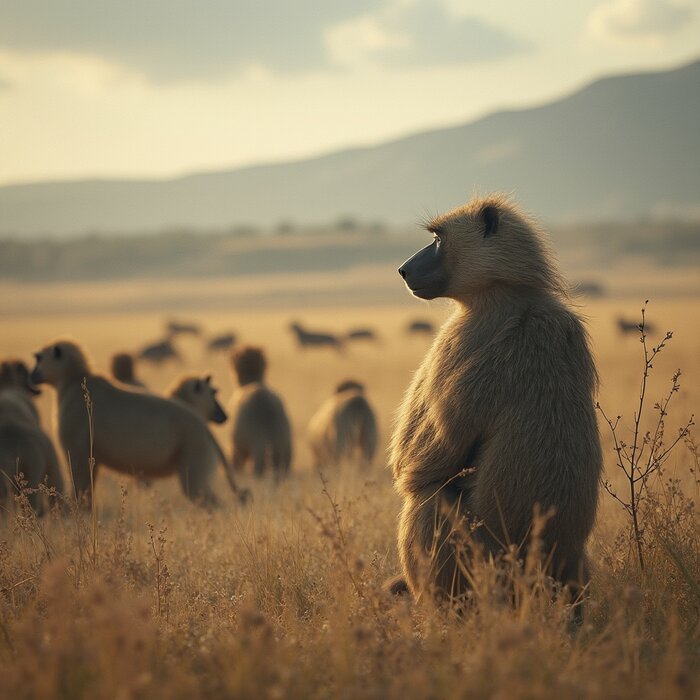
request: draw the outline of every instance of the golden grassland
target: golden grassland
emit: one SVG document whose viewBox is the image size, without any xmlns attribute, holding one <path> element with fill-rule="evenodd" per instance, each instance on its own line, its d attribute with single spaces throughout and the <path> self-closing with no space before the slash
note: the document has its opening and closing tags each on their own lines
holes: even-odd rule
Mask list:
<svg viewBox="0 0 700 700">
<path fill-rule="evenodd" d="M 254 494 L 252 506 L 237 506 L 221 472 L 215 482 L 225 507 L 210 514 L 185 501 L 173 478 L 147 488 L 103 469 L 99 476 L 96 521 L 73 510 L 38 520 L 19 506 L 0 516 L 0 697 L 17 698 L 265 698 L 406 698 L 697 697 L 700 690 L 700 530 L 697 512 L 697 457 L 682 442 L 668 460 L 643 511 L 645 571 L 639 571 L 624 510 L 604 492 L 590 549 L 593 572 L 585 624 L 572 634 L 562 602 L 551 598 L 535 571 L 516 573 L 518 595 L 516 607 L 503 602 L 502 585 L 488 565 L 476 572 L 475 606 L 462 620 L 428 605 L 391 600 L 382 590 L 382 582 L 399 571 L 395 543 L 398 503 L 385 465 L 384 452 L 394 409 L 430 341 L 404 334 L 407 321 L 422 316 L 438 323 L 450 312 L 447 304 L 423 305 L 409 302 L 385 307 L 365 305 L 182 313 L 200 322 L 209 334 L 233 329 L 243 341 L 265 346 L 270 361 L 269 383 L 284 396 L 293 424 L 295 440 L 294 475 L 280 486 L 241 477 Z M 55 338 L 70 336 L 84 345 L 97 371 L 105 371 L 112 352 L 135 349 L 162 333 L 163 313 L 44 313 L 34 307 L 32 314 L 0 316 L 0 356 L 18 355 L 30 361 L 31 352 Z M 350 468 L 321 475 L 312 471 L 304 432 L 310 416 L 339 380 L 349 377 L 364 381 L 378 416 L 382 439 L 375 467 L 364 474 Z M 672 329 L 675 335 L 653 365 L 647 426 L 654 424 L 652 404 L 667 392 L 674 369 L 682 368 L 681 385 L 666 420 L 668 441 L 700 403 L 700 301 L 696 298 L 663 298 L 651 303 L 647 317 L 656 328 L 652 343 Z M 631 428 L 641 377 L 640 342 L 633 336 L 621 336 L 614 325 L 618 314 L 637 319 L 642 299 L 618 298 L 583 303 L 601 375 L 600 401 L 610 415 L 622 414 L 621 430 Z M 182 338 L 183 363 L 138 370 L 152 391 L 165 392 L 183 373 L 211 372 L 225 402 L 234 388 L 225 355 L 207 355 L 199 338 Z M 297 349 L 287 327 L 293 319 L 320 329 L 342 332 L 357 326 L 372 326 L 380 334 L 379 342 L 352 345 L 345 351 Z M 608 480 L 621 487 L 610 436 L 601 422 Z M 51 432 L 55 396 L 47 389 L 39 401 L 43 423 Z M 214 430 L 227 452 L 231 449 L 227 425 Z"/>
</svg>

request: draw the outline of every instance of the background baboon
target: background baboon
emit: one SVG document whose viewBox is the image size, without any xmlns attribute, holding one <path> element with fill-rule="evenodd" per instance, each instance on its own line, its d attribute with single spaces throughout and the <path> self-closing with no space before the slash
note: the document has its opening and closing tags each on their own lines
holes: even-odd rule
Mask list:
<svg viewBox="0 0 700 700">
<path fill-rule="evenodd" d="M 279 396 L 264 384 L 266 361 L 263 351 L 258 348 L 247 346 L 234 351 L 232 355 L 232 363 L 239 385 L 232 403 L 233 437 L 233 452 L 232 463 L 235 470 L 242 470 L 248 460 L 253 460 L 253 469 L 256 476 L 262 476 L 270 466 L 277 479 L 285 476 L 289 473 L 292 456 L 292 445 L 291 428 L 284 405 Z"/>
<path fill-rule="evenodd" d="M 203 377 L 186 377 L 180 380 L 172 390 L 170 394 L 171 398 L 185 403 L 193 408 L 204 420 L 219 424 L 224 423 L 227 419 L 227 415 L 216 398 L 218 391 L 211 383 L 211 375 Z M 240 488 L 237 483 L 231 466 L 213 435 L 212 438 L 232 490 L 238 495 L 240 501 L 245 503 L 250 496 L 249 490 Z"/>
<path fill-rule="evenodd" d="M 353 380 L 348 380 L 338 385 L 334 394 L 326 400 L 312 418 L 309 425 L 309 439 L 316 467 L 322 467 L 328 465 L 337 465 L 343 461 L 357 459 L 364 467 L 372 463 L 377 445 L 377 426 L 374 412 L 364 394 L 364 386 Z"/>
<path fill-rule="evenodd" d="M 410 322 L 406 329 L 408 334 L 423 335 L 429 335 L 434 333 L 435 329 L 434 325 L 430 322 L 425 320 L 415 320 Z"/>
<path fill-rule="evenodd" d="M 189 498 L 207 505 L 215 505 L 216 499 L 208 483 L 219 459 L 219 451 L 203 419 L 192 409 L 179 402 L 143 393 L 120 389 L 104 378 L 93 374 L 81 349 L 73 343 L 64 341 L 46 347 L 36 354 L 37 364 L 31 376 L 34 383 L 48 383 L 58 391 L 59 436 L 69 461 L 76 494 L 91 498 L 90 458 L 94 456 L 93 484 L 101 464 L 118 471 L 145 477 L 162 477 L 177 473 L 183 490 Z M 93 427 L 93 443 L 90 442 L 90 428 L 83 382 L 90 398 Z"/>
<path fill-rule="evenodd" d="M 169 359 L 174 359 L 179 360 L 180 356 L 172 341 L 168 338 L 161 341 L 157 341 L 148 345 L 144 346 L 138 354 L 139 359 L 148 361 L 155 364 L 159 364 Z"/>
<path fill-rule="evenodd" d="M 207 343 L 207 350 L 211 352 L 230 350 L 236 342 L 237 338 L 235 334 L 231 333 L 224 333 L 211 337 Z"/>
<path fill-rule="evenodd" d="M 27 495 L 30 504 L 39 515 L 44 512 L 44 498 L 36 489 L 42 483 L 55 488 L 60 495 L 63 491 L 64 484 L 56 452 L 51 441 L 41 428 L 37 411 L 31 399 L 41 392 L 30 383 L 28 367 L 20 359 L 0 363 L 0 501 L 4 501 L 18 487 L 17 478 L 21 472 L 30 491 Z"/>
<path fill-rule="evenodd" d="M 134 360 L 132 355 L 128 353 L 116 353 L 111 360 L 111 371 L 112 375 L 115 379 L 123 384 L 142 389 L 146 388 L 143 382 L 136 378 L 134 371 Z"/>
<path fill-rule="evenodd" d="M 342 340 L 334 334 L 314 331 L 312 332 L 305 329 L 297 322 L 290 324 L 290 328 L 295 335 L 299 344 L 302 348 L 309 347 L 333 347 L 337 349 L 342 348 Z"/>
<path fill-rule="evenodd" d="M 597 378 L 585 330 L 579 317 L 565 305 L 566 289 L 536 226 L 502 197 L 491 197 L 474 201 L 429 223 L 434 241 L 403 264 L 399 271 L 413 295 L 425 299 L 448 297 L 457 302 L 454 314 L 444 325 L 407 391 L 392 440 L 391 463 L 403 504 L 399 530 L 400 554 L 409 589 L 416 595 L 429 588 L 442 595 L 461 595 L 468 583 L 456 561 L 459 540 L 465 538 L 460 519 L 472 518 L 481 523 L 471 539 L 487 554 L 499 555 L 507 545 L 526 546 L 535 506 L 553 513 L 541 535 L 551 574 L 562 583 L 576 586 L 588 580 L 585 545 L 595 518 L 601 462 L 601 452 L 592 396 Z"/>
</svg>

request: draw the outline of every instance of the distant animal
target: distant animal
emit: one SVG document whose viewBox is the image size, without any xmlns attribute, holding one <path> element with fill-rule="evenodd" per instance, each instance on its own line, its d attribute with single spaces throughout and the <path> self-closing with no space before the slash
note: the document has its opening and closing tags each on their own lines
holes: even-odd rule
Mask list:
<svg viewBox="0 0 700 700">
<path fill-rule="evenodd" d="M 31 383 L 28 367 L 22 360 L 8 360 L 0 363 L 0 502 L 5 501 L 10 494 L 17 492 L 20 487 L 19 478 L 20 473 L 27 488 L 27 500 L 36 513 L 42 515 L 45 511 L 45 497 L 38 489 L 41 483 L 54 488 L 58 496 L 63 494 L 64 484 L 56 452 L 51 441 L 41 428 L 37 409 L 31 400 L 41 392 Z"/>
<path fill-rule="evenodd" d="M 368 328 L 358 328 L 349 331 L 346 335 L 346 339 L 351 340 L 368 340 L 377 341 L 377 336 L 373 329 Z"/>
<path fill-rule="evenodd" d="M 376 452 L 378 435 L 375 413 L 366 398 L 363 385 L 353 380 L 346 380 L 337 386 L 334 394 L 325 401 L 311 419 L 308 431 L 310 444 L 316 467 L 336 466 L 343 462 L 357 460 L 364 468 L 370 465 Z"/>
<path fill-rule="evenodd" d="M 227 419 L 227 415 L 216 398 L 218 391 L 211 383 L 211 374 L 204 377 L 185 377 L 179 380 L 170 393 L 171 399 L 183 402 L 195 410 L 200 417 L 206 421 L 218 424 L 224 423 Z M 239 487 L 229 463 L 215 438 L 211 436 L 219 454 L 219 459 L 224 467 L 227 478 L 232 489 L 242 503 L 246 503 L 250 496 L 250 491 Z"/>
<path fill-rule="evenodd" d="M 231 349 L 236 342 L 237 338 L 235 334 L 231 333 L 224 333 L 210 338 L 207 344 L 207 350 L 211 352 L 222 351 L 227 351 Z"/>
<path fill-rule="evenodd" d="M 414 320 L 408 324 L 406 329 L 407 333 L 411 334 L 420 335 L 433 334 L 435 331 L 435 327 L 431 322 L 424 320 Z"/>
<path fill-rule="evenodd" d="M 170 339 L 154 342 L 142 348 L 138 355 L 139 359 L 151 362 L 155 364 L 159 364 L 169 359 L 175 359 L 179 360 L 180 356 Z"/>
<path fill-rule="evenodd" d="M 429 223 L 433 241 L 398 268 L 408 288 L 419 299 L 449 298 L 455 301 L 454 313 L 441 329 L 406 393 L 392 439 L 390 461 L 403 504 L 399 528 L 399 550 L 406 581 L 395 582 L 394 591 L 406 586 L 416 596 L 428 594 L 460 601 L 469 590 L 469 552 L 500 558 L 511 542 L 521 558 L 527 551 L 535 507 L 550 515 L 541 534 L 543 562 L 550 574 L 576 596 L 589 579 L 585 545 L 595 520 L 602 463 L 600 442 L 593 401 L 597 375 L 583 322 L 567 304 L 567 290 L 537 225 L 503 197 L 493 196 L 473 201 Z M 576 618 L 581 619 L 581 607 L 575 607 Z"/>
<path fill-rule="evenodd" d="M 246 346 L 233 351 L 232 364 L 239 386 L 232 401 L 233 439 L 232 465 L 236 471 L 242 470 L 250 459 L 253 463 L 253 471 L 256 476 L 262 476 L 270 469 L 277 480 L 287 476 L 290 470 L 292 455 L 292 436 L 290 423 L 283 403 L 279 396 L 265 385 L 266 357 L 260 348 Z"/>
<path fill-rule="evenodd" d="M 313 332 L 307 331 L 298 323 L 291 323 L 290 328 L 294 333 L 301 348 L 312 347 L 333 347 L 337 349 L 342 349 L 342 340 L 335 335 L 329 333 Z"/>
<path fill-rule="evenodd" d="M 132 355 L 128 353 L 118 353 L 112 356 L 111 363 L 111 372 L 113 377 L 122 384 L 145 390 L 145 384 L 135 377 L 134 370 L 134 360 Z"/>
<path fill-rule="evenodd" d="M 641 331 L 640 322 L 639 320 L 629 320 L 619 316 L 617 320 L 617 325 L 619 332 L 623 335 L 629 334 L 640 335 Z M 655 327 L 647 322 L 645 322 L 644 331 L 646 333 L 655 333 Z"/>
<path fill-rule="evenodd" d="M 166 324 L 166 331 L 169 336 L 184 335 L 201 335 L 201 328 L 198 324 L 182 322 L 174 320 L 169 320 Z"/>
<path fill-rule="evenodd" d="M 205 422 L 194 409 L 180 402 L 145 393 L 122 389 L 92 372 L 83 351 L 74 342 L 62 341 L 47 346 L 35 354 L 36 365 L 31 375 L 32 381 L 37 384 L 45 383 L 57 389 L 59 436 L 70 465 L 76 495 L 88 505 L 91 501 L 93 488 L 101 466 L 145 478 L 164 477 L 177 474 L 183 491 L 188 498 L 204 506 L 215 506 L 217 500 L 210 486 L 210 480 L 220 458 L 220 452 Z M 95 458 L 93 467 L 91 476 L 91 458 Z"/>
</svg>

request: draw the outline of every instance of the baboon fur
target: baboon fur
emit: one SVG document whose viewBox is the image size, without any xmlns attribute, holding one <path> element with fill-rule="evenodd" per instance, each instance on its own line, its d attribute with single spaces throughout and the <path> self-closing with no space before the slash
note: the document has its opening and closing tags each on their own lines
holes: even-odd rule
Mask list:
<svg viewBox="0 0 700 700">
<path fill-rule="evenodd" d="M 111 372 L 113 377 L 122 384 L 142 389 L 146 388 L 144 384 L 135 377 L 134 368 L 134 360 L 132 355 L 128 353 L 116 353 L 111 360 Z"/>
<path fill-rule="evenodd" d="M 70 466 L 76 495 L 89 504 L 92 497 L 90 466 L 91 451 L 90 426 L 83 381 L 90 397 L 93 428 L 92 455 L 95 461 L 92 482 L 96 483 L 99 467 L 103 465 L 120 472 L 147 478 L 178 475 L 184 493 L 192 500 L 207 506 L 217 504 L 209 483 L 219 458 L 215 442 L 205 422 L 193 409 L 182 402 L 119 388 L 103 377 L 93 374 L 81 349 L 72 342 L 62 341 L 48 346 L 36 354 L 37 363 L 31 377 L 34 384 L 47 383 L 56 389 L 58 397 L 59 436 Z"/>
<path fill-rule="evenodd" d="M 44 498 L 37 488 L 41 483 L 54 488 L 59 495 L 63 493 L 64 484 L 56 452 L 51 441 L 41 428 L 38 412 L 31 399 L 40 392 L 30 383 L 28 367 L 22 360 L 11 360 L 0 363 L 0 503 L 18 488 L 17 477 L 22 474 L 28 488 L 27 498 L 32 508 L 39 514 L 43 514 L 45 507 Z"/>
<path fill-rule="evenodd" d="M 289 474 L 292 456 L 292 440 L 290 423 L 283 403 L 279 396 L 265 385 L 264 380 L 266 361 L 263 351 L 259 348 L 245 346 L 232 353 L 232 364 L 238 379 L 239 387 L 234 394 L 232 402 L 233 440 L 233 451 L 232 462 L 234 470 L 241 471 L 249 460 L 253 460 L 253 471 L 256 476 L 263 476 L 270 466 L 277 480 Z"/>
<path fill-rule="evenodd" d="M 498 558 L 509 544 L 526 549 L 535 507 L 553 513 L 542 534 L 542 544 L 550 575 L 577 593 L 589 578 L 585 546 L 596 515 L 602 459 L 593 399 L 598 380 L 583 322 L 567 304 L 567 290 L 537 225 L 501 195 L 475 200 L 427 224 L 435 239 L 424 251 L 444 266 L 438 276 L 438 292 L 425 292 L 416 255 L 399 269 L 413 293 L 423 298 L 447 297 L 455 301 L 454 313 L 443 326 L 411 382 L 399 411 L 389 453 L 396 486 L 403 500 L 398 537 L 401 562 L 409 591 L 416 597 L 428 591 L 439 598 L 462 596 L 468 589 L 459 541 L 465 541 L 465 518 L 478 524 L 468 541 L 481 554 Z"/>
<path fill-rule="evenodd" d="M 316 467 L 337 466 L 342 462 L 357 459 L 363 468 L 369 466 L 375 455 L 377 444 L 377 426 L 375 414 L 364 394 L 364 386 L 353 380 L 346 380 L 337 386 L 335 393 L 324 402 L 309 423 L 309 439 Z"/>
</svg>

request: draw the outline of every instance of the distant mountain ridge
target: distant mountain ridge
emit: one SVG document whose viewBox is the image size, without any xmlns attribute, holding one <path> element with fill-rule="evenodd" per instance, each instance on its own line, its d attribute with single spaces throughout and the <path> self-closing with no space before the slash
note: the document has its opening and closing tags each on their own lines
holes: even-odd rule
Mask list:
<svg viewBox="0 0 700 700">
<path fill-rule="evenodd" d="M 0 235 L 76 234 L 92 230 L 126 233 L 175 226 L 212 227 L 245 224 L 268 226 L 284 221 L 304 223 L 328 222 L 346 216 L 401 225 L 462 202 L 475 192 L 510 191 L 524 207 L 547 221 L 618 220 L 660 216 L 670 218 L 700 217 L 700 60 L 675 70 L 604 78 L 559 101 L 530 109 L 498 112 L 468 124 L 424 132 L 377 146 L 340 151 L 308 160 L 189 175 L 169 180 L 88 180 L 0 186 Z"/>
</svg>

